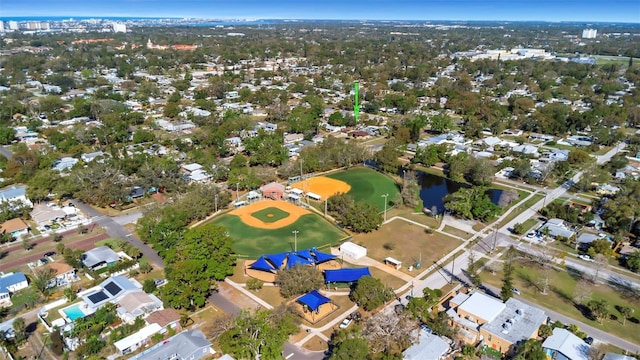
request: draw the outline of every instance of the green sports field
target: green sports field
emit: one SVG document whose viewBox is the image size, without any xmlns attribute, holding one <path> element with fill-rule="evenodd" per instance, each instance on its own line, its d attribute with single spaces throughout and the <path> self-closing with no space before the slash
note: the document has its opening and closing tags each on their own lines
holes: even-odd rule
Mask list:
<svg viewBox="0 0 640 360">
<path fill-rule="evenodd" d="M 336 244 L 348 235 L 316 214 L 303 215 L 293 224 L 277 229 L 262 229 L 248 226 L 236 215 L 227 214 L 221 216 L 212 222 L 225 227 L 230 235 L 234 240 L 233 248 L 239 256 L 249 258 L 256 258 L 264 254 L 294 251 L 294 230 L 300 231 L 297 235 L 297 250 Z"/>
<path fill-rule="evenodd" d="M 347 194 L 351 196 L 356 200 L 361 201 L 365 201 L 378 207 L 382 212 L 385 200 L 381 195 L 389 194 L 388 198 L 389 204 L 394 197 L 399 193 L 399 188 L 391 178 L 374 170 L 367 168 L 354 168 L 347 170 L 338 172 L 326 176 L 334 179 L 341 180 L 347 183 L 351 186 L 351 190 Z"/>
<path fill-rule="evenodd" d="M 283 219 L 291 215 L 287 212 L 275 207 L 270 207 L 255 212 L 250 215 L 264 222 L 268 223 L 275 222 L 279 220 Z"/>
</svg>

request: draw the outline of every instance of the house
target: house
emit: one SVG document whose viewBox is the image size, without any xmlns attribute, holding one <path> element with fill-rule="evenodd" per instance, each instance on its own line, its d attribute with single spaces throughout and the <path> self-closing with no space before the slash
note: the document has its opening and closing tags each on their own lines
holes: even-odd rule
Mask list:
<svg viewBox="0 0 640 360">
<path fill-rule="evenodd" d="M 130 358 L 132 360 L 154 360 L 161 359 L 184 360 L 196 360 L 215 353 L 206 337 L 201 331 L 197 330 L 186 331 L 178 334 L 154 346 L 142 353 Z"/>
<path fill-rule="evenodd" d="M 135 292 L 142 291 L 142 285 L 134 279 L 130 279 L 124 276 L 112 276 L 99 285 L 86 291 L 82 298 L 85 307 L 88 313 L 92 313 L 109 302 L 114 303 L 119 299 L 130 293 Z"/>
<path fill-rule="evenodd" d="M 28 287 L 28 282 L 26 276 L 21 272 L 14 273 L 6 273 L 8 274 L 0 273 L 0 280 L 0 306 L 4 307 L 13 305 L 10 300 L 10 296 L 17 291 L 24 289 Z"/>
<path fill-rule="evenodd" d="M 163 310 L 163 304 L 154 294 L 148 294 L 143 291 L 135 291 L 124 295 L 116 300 L 115 303 L 117 307 L 116 311 L 119 317 L 126 323 L 133 323 L 137 317 L 144 317 L 158 310 Z"/>
<path fill-rule="evenodd" d="M 437 360 L 444 359 L 450 348 L 449 344 L 442 339 L 440 337 L 420 329 L 419 341 L 408 348 L 403 353 L 403 359 L 408 360 Z"/>
<path fill-rule="evenodd" d="M 523 303 L 515 298 L 511 298 L 504 302 L 479 292 L 475 292 L 470 295 L 461 293 L 449 300 L 449 307 L 447 313 L 451 319 L 451 325 L 457 327 L 465 342 L 473 345 L 482 340 L 484 344 L 504 354 L 511 350 L 513 346 L 524 340 L 537 337 L 539 326 L 546 322 L 547 317 L 543 311 Z"/>
<path fill-rule="evenodd" d="M 52 169 L 57 171 L 62 172 L 70 170 L 79 162 L 79 160 L 71 157 L 62 157 L 64 158 L 57 159 L 53 164 Z"/>
<path fill-rule="evenodd" d="M 566 224 L 564 220 L 553 218 L 546 221 L 544 225 L 539 228 L 537 232 L 543 234 L 547 231 L 544 229 L 548 229 L 548 235 L 554 238 L 556 238 L 560 236 L 564 237 L 568 239 L 575 235 L 575 232 Z"/>
<path fill-rule="evenodd" d="M 54 278 L 50 281 L 50 285 L 47 287 L 66 286 L 72 282 L 80 280 L 76 273 L 76 269 L 67 264 L 63 262 L 52 262 L 47 265 L 52 271 Z"/>
<path fill-rule="evenodd" d="M 12 186 L 6 189 L 0 190 L 0 202 L 20 202 L 30 207 L 34 206 L 32 203 L 26 196 L 26 185 L 20 186 Z"/>
<path fill-rule="evenodd" d="M 590 146 L 593 142 L 592 138 L 585 136 L 579 136 L 575 135 L 573 136 L 569 136 L 566 140 L 566 142 L 573 146 L 581 146 L 585 147 Z"/>
<path fill-rule="evenodd" d="M 543 348 L 549 359 L 581 360 L 587 360 L 591 358 L 588 355 L 590 346 L 581 339 L 566 329 L 560 328 L 553 328 L 553 334 L 546 339 L 542 344 Z"/>
<path fill-rule="evenodd" d="M 135 351 L 142 346 L 146 345 L 150 340 L 152 336 L 160 332 L 162 329 L 160 325 L 154 323 L 145 327 L 134 333 L 122 339 L 115 342 L 114 345 L 117 349 L 120 355 L 125 355 Z"/>
<path fill-rule="evenodd" d="M 606 353 L 602 360 L 636 360 L 636 358 L 634 357 L 624 355 L 613 353 Z"/>
<path fill-rule="evenodd" d="M 596 187 L 596 193 L 601 196 L 612 196 L 618 193 L 621 189 L 618 187 L 607 184 L 602 184 Z"/>
<path fill-rule="evenodd" d="M 522 144 L 524 145 L 520 145 L 514 146 L 511 150 L 512 152 L 519 153 L 526 155 L 536 155 L 538 152 L 538 148 L 535 146 L 527 144 Z"/>
<path fill-rule="evenodd" d="M 65 218 L 67 214 L 61 209 L 56 206 L 55 207 L 49 206 L 45 204 L 37 204 L 30 213 L 31 218 L 35 221 L 38 227 L 41 228 L 47 225 L 51 225 L 56 222 L 60 220 Z"/>
<path fill-rule="evenodd" d="M 96 151 L 98 152 L 86 153 L 82 154 L 81 156 L 81 160 L 86 163 L 90 162 L 98 158 L 102 158 L 106 156 L 106 154 L 105 153 L 101 151 Z"/>
<path fill-rule="evenodd" d="M 160 325 L 162 329 L 161 329 L 160 333 L 164 333 L 170 329 L 177 331 L 181 330 L 180 319 L 180 314 L 175 310 L 171 308 L 156 311 L 152 313 L 145 318 L 145 322 L 149 325 L 154 323 Z"/>
<path fill-rule="evenodd" d="M 29 230 L 29 226 L 20 218 L 15 218 L 5 222 L 0 225 L 0 233 L 7 233 L 11 234 L 14 238 L 18 239 L 23 236 L 28 234 Z"/>
<path fill-rule="evenodd" d="M 81 260 L 84 265 L 91 270 L 97 270 L 107 266 L 111 266 L 122 258 L 114 251 L 110 248 L 106 246 L 101 246 L 90 250 L 82 254 Z"/>
</svg>

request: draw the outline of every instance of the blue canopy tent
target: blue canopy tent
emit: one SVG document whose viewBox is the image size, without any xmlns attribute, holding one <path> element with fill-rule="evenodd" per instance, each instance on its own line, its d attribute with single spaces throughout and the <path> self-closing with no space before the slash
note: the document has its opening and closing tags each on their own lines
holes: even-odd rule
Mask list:
<svg viewBox="0 0 640 360">
<path fill-rule="evenodd" d="M 297 302 L 307 306 L 311 311 L 317 311 L 321 305 L 331 302 L 331 300 L 321 294 L 317 290 L 313 290 L 297 299 Z"/>
<path fill-rule="evenodd" d="M 274 264 L 277 269 L 281 268 L 288 254 L 289 253 L 283 252 L 285 253 L 272 254 L 264 255 L 265 258 L 269 260 Z"/>
<path fill-rule="evenodd" d="M 318 263 L 322 263 L 331 260 L 335 259 L 337 256 L 327 253 L 325 253 L 313 250 L 315 251 L 313 253 L 316 261 L 314 262 Z"/>
<path fill-rule="evenodd" d="M 304 258 L 311 261 L 314 259 L 309 251 L 310 250 L 303 250 L 295 252 L 295 255 L 300 256 L 298 257 Z"/>
<path fill-rule="evenodd" d="M 325 280 L 326 283 L 343 282 L 353 282 L 358 281 L 361 277 L 366 276 L 371 276 L 368 266 L 364 268 L 347 268 L 336 270 L 324 270 Z"/>
<path fill-rule="evenodd" d="M 254 263 L 250 265 L 251 270 L 252 269 L 264 271 L 272 271 L 277 269 L 265 259 L 264 256 L 259 257 Z"/>
<path fill-rule="evenodd" d="M 304 258 L 298 256 L 294 254 L 290 254 L 288 258 L 287 264 L 287 268 L 289 269 L 297 265 L 313 265 L 313 262 Z"/>
</svg>

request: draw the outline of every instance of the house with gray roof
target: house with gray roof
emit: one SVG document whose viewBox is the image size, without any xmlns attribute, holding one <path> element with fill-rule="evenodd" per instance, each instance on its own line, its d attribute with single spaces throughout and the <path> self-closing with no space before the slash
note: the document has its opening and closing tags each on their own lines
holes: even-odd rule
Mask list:
<svg viewBox="0 0 640 360">
<path fill-rule="evenodd" d="M 548 235 L 554 238 L 561 236 L 566 238 L 570 238 L 575 235 L 575 231 L 573 231 L 567 223 L 561 219 L 553 218 L 546 221 L 544 225 L 543 225 L 538 229 L 538 233 L 543 234 L 545 233 L 545 229 L 548 229 Z"/>
<path fill-rule="evenodd" d="M 589 360 L 590 358 L 588 354 L 590 346 L 581 339 L 566 329 L 560 328 L 553 328 L 553 334 L 544 341 L 542 345 L 545 352 L 550 359 L 582 360 Z"/>
<path fill-rule="evenodd" d="M 6 189 L 0 190 L 0 202 L 15 202 L 19 201 L 31 207 L 33 206 L 32 202 L 26 197 L 26 185 L 19 186 L 12 186 Z"/>
<path fill-rule="evenodd" d="M 130 358 L 132 360 L 164 360 L 168 359 L 175 360 L 200 359 L 208 355 L 215 354 L 215 352 L 211 347 L 210 343 L 202 332 L 197 330 L 185 331 L 174 336 L 164 341 L 137 355 Z"/>
<path fill-rule="evenodd" d="M 104 267 L 113 265 L 113 264 L 121 259 L 119 255 L 114 251 L 110 248 L 106 246 L 102 246 L 89 250 L 82 254 L 81 259 L 82 263 L 88 268 L 92 270 L 96 270 Z"/>
<path fill-rule="evenodd" d="M 420 332 L 419 341 L 408 348 L 403 353 L 403 360 L 437 360 L 444 359 L 446 355 L 450 350 L 449 344 L 438 336 L 427 332 L 421 329 Z"/>
</svg>

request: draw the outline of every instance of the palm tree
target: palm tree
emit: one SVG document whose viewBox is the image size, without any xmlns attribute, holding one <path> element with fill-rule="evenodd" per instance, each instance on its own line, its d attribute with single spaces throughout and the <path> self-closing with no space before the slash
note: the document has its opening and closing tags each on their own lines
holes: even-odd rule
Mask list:
<svg viewBox="0 0 640 360">
<path fill-rule="evenodd" d="M 26 339 L 26 323 L 23 317 L 17 317 L 13 322 L 12 326 L 15 333 L 15 337 L 18 342 L 22 341 L 22 340 Z"/>
</svg>

